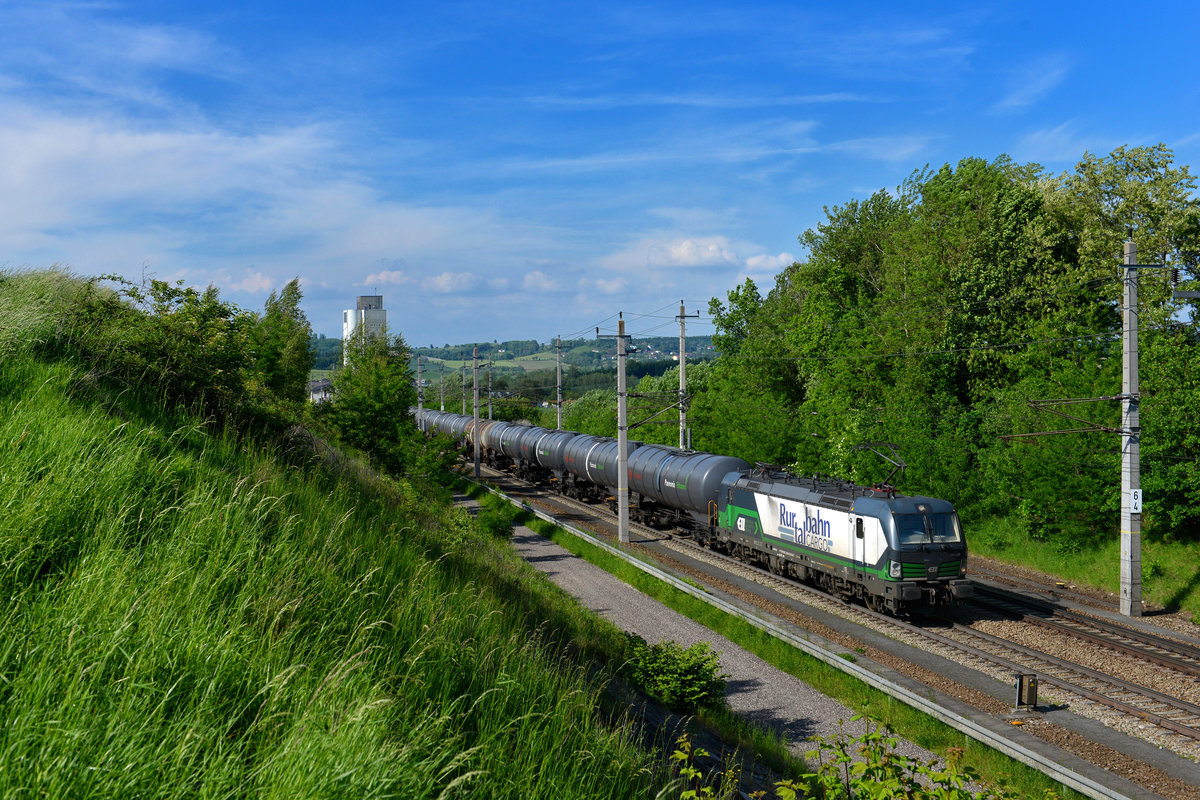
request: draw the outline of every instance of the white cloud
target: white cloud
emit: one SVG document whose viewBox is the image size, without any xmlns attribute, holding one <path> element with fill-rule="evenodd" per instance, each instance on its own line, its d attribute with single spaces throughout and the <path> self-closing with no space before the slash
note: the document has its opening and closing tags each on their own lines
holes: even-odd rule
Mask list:
<svg viewBox="0 0 1200 800">
<path fill-rule="evenodd" d="M 704 236 L 700 237 L 646 237 L 634 243 L 628 247 L 603 259 L 602 267 L 625 272 L 642 271 L 667 268 L 696 267 L 706 267 L 737 264 L 738 260 L 727 238 L 722 236 Z"/>
<path fill-rule="evenodd" d="M 977 48 L 964 32 L 962 24 L 952 20 L 920 26 L 880 25 L 861 27 L 856 24 L 807 35 L 807 46 L 795 49 L 794 56 L 797 60 L 823 63 L 830 66 L 837 65 L 849 73 L 870 75 L 874 80 L 884 70 L 890 79 L 941 79 L 961 72 Z M 865 19 L 863 25 L 873 25 L 872 19 Z"/>
<path fill-rule="evenodd" d="M 261 272 L 247 270 L 246 276 L 243 280 L 228 285 L 228 288 L 253 294 L 259 294 L 264 293 L 274 285 L 274 281 Z"/>
<path fill-rule="evenodd" d="M 489 167 L 493 172 L 518 174 L 531 171 L 545 171 L 564 175 L 669 166 L 673 164 L 697 164 L 708 170 L 714 163 L 737 164 L 815 153 L 821 148 L 812 134 L 817 126 L 817 121 L 786 118 L 766 118 L 737 123 L 672 129 L 640 141 L 632 140 L 628 147 L 566 156 L 560 155 L 538 158 L 523 157 L 495 163 Z"/>
<path fill-rule="evenodd" d="M 551 277 L 540 271 L 531 271 L 524 276 L 522 286 L 527 290 L 543 292 L 553 292 L 559 290 L 559 283 Z"/>
<path fill-rule="evenodd" d="M 755 272 L 762 272 L 766 271 L 777 272 L 791 265 L 797 259 L 791 254 L 786 252 L 782 252 L 774 256 L 764 254 L 750 257 L 746 259 L 745 264 L 748 270 Z"/>
<path fill-rule="evenodd" d="M 594 278 L 581 280 L 580 284 L 581 288 L 585 293 L 594 290 L 606 295 L 614 295 L 626 289 L 629 284 L 625 278 L 621 277 L 610 279 Z"/>
<path fill-rule="evenodd" d="M 602 259 L 601 266 L 606 269 L 622 272 L 634 272 L 649 277 L 674 271 L 702 269 L 707 270 L 735 269 L 746 263 L 745 253 L 761 249 L 752 244 L 743 242 L 733 242 L 727 237 L 719 235 L 691 236 L 645 236 L 625 248 Z"/>
<path fill-rule="evenodd" d="M 435 294 L 459 291 L 476 286 L 474 275 L 443 270 L 442 264 L 467 261 L 486 251 L 495 254 L 501 270 L 520 270 L 529 252 L 548 252 L 548 232 L 498 217 L 493 210 L 405 203 L 386 198 L 364 177 L 349 171 L 333 172 L 326 166 L 339 160 L 341 143 L 313 125 L 248 135 L 235 134 L 218 128 L 152 125 L 117 116 L 57 113 L 9 99 L 0 99 L 0 232 L 0 253 L 18 254 L 23 264 L 68 263 L 87 273 L 114 272 L 136 276 L 143 270 L 177 271 L 186 264 L 189 281 L 202 286 L 212 281 L 228 290 L 255 294 L 270 286 L 266 275 L 298 274 L 311 283 L 346 287 L 343 300 L 331 289 L 328 302 L 341 308 L 353 294 L 352 286 L 417 286 L 423 277 L 418 269 L 399 269 L 401 253 L 440 267 L 426 285 Z M 264 277 L 229 278 L 228 266 L 251 256 Z M 367 264 L 371 269 L 361 282 L 355 280 Z M 492 282 L 509 280 L 501 273 Z"/>
<path fill-rule="evenodd" d="M 1012 78 L 1009 93 L 995 104 L 995 110 L 1002 112 L 1022 110 L 1036 103 L 1063 81 L 1070 69 L 1070 65 L 1063 55 L 1052 55 L 1037 59 L 1027 64 Z"/>
<path fill-rule="evenodd" d="M 676 106 L 723 109 L 747 109 L 849 102 L 870 102 L 871 98 L 848 92 L 828 92 L 821 94 L 797 95 L 734 95 L 712 94 L 652 94 L 646 93 L 631 95 L 616 94 L 583 96 L 559 95 L 540 95 L 523 97 L 523 101 L 531 104 L 558 108 L 591 109 L 627 108 L 631 106 Z"/>
<path fill-rule="evenodd" d="M 50 2 L 4 4 L 4 27 L 0 35 L 0 71 L 26 77 L 29 83 L 53 83 L 89 95 L 155 108 L 177 105 L 155 85 L 161 83 L 164 70 L 179 71 L 221 78 L 231 77 L 240 70 L 240 58 L 206 32 L 174 25 L 132 23 L 115 19 L 124 10 L 107 3 Z"/>
<path fill-rule="evenodd" d="M 296 168 L 318 157 L 326 146 L 314 129 L 304 128 L 250 136 L 237 136 L 213 130 L 150 129 L 117 119 L 62 115 L 11 102 L 0 105 L 0 181 L 7 189 L 0 197 L 0 245 L 7 236 L 66 226 L 75 228 L 128 222 L 130 203 L 144 204 L 156 219 L 169 214 L 193 215 L 203 206 L 210 214 L 231 197 L 282 195 Z"/>
<path fill-rule="evenodd" d="M 400 284 L 411 283 L 411 279 L 401 270 L 385 270 L 380 272 L 368 275 L 359 285 L 363 286 L 383 284 Z"/>
<path fill-rule="evenodd" d="M 750 242 L 732 240 L 721 235 L 685 236 L 656 235 L 644 237 L 631 245 L 600 260 L 600 267 L 579 284 L 593 296 L 623 295 L 618 302 L 643 303 L 646 295 L 704 297 L 719 296 L 731 286 L 739 284 L 749 277 L 761 286 L 770 286 L 776 274 L 796 260 L 790 252 L 764 253 L 762 247 Z"/>
<path fill-rule="evenodd" d="M 902 162 L 911 161 L 930 145 L 931 137 L 923 135 L 908 135 L 904 136 L 858 138 L 832 143 L 823 148 L 830 151 L 849 153 L 871 159 L 892 162 Z"/>
<path fill-rule="evenodd" d="M 1177 148 L 1190 145 L 1200 140 L 1200 131 L 1199 131 L 1183 137 L 1177 140 L 1173 143 L 1173 147 Z"/>
<path fill-rule="evenodd" d="M 1034 131 L 1021 138 L 1013 149 L 1013 156 L 1021 161 L 1031 161 L 1043 164 L 1066 163 L 1074 164 L 1081 158 L 1085 151 L 1098 152 L 1107 152 L 1117 145 L 1094 141 L 1090 142 L 1079 134 L 1075 120 L 1070 120 L 1055 127 Z"/>
<path fill-rule="evenodd" d="M 471 272 L 455 273 L 447 271 L 437 275 L 426 278 L 423 282 L 423 287 L 432 291 L 445 294 L 459 292 L 466 292 L 475 286 L 476 278 Z"/>
<path fill-rule="evenodd" d="M 711 237 L 705 240 L 688 239 L 670 244 L 667 248 L 665 266 L 707 266 L 737 263 L 737 258 L 729 249 L 727 240 L 723 237 Z"/>
</svg>

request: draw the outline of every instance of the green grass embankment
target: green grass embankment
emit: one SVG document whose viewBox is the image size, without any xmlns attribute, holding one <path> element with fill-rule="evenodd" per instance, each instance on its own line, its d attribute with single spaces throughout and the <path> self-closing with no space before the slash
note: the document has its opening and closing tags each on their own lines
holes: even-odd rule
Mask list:
<svg viewBox="0 0 1200 800">
<path fill-rule="evenodd" d="M 613 797 L 648 796 L 663 782 L 658 760 L 638 747 L 628 730 L 606 718 L 600 683 L 586 671 L 614 631 L 577 614 L 574 605 L 467 517 L 422 489 L 372 478 L 356 469 L 329 470 L 299 455 L 219 432 L 186 414 L 165 411 L 133 390 L 117 391 L 71 360 L 47 361 L 33 353 L 57 325 L 49 312 L 0 321 L 0 495 L 5 523 L 0 530 L 0 795 L 8 797 Z M 13 277 L 0 275 L 0 311 L 12 307 Z"/>
</svg>

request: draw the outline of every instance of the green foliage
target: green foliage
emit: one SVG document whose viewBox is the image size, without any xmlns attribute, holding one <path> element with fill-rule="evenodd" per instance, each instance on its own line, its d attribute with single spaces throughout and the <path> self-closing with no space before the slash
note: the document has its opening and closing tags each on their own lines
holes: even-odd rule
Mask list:
<svg viewBox="0 0 1200 800">
<path fill-rule="evenodd" d="M 139 285 L 118 276 L 82 280 L 57 271 L 0 274 L 1 303 L 19 303 L 22 309 L 3 330 L 44 354 L 76 361 L 91 371 L 95 380 L 121 390 L 149 393 L 170 404 L 179 404 L 210 416 L 221 424 L 256 432 L 279 430 L 300 416 L 311 359 L 307 344 L 308 324 L 299 308 L 301 297 L 298 281 L 291 281 L 279 295 L 272 294 L 262 317 L 221 300 L 215 288 L 197 289 L 155 280 Z M 42 320 L 39 329 L 22 329 L 21 314 Z"/>
<path fill-rule="evenodd" d="M 445 465 L 449 456 L 438 442 L 429 443 L 417 432 L 411 411 L 417 401 L 414 383 L 408 367 L 410 354 L 402 336 L 384 333 L 378 337 L 367 336 L 361 325 L 354 338 L 346 342 L 347 365 L 334 376 L 332 398 L 318 408 L 318 419 L 329 427 L 342 442 L 367 454 L 378 467 L 394 475 L 422 475 Z"/>
<path fill-rule="evenodd" d="M 826 209 L 826 219 L 800 237 L 808 257 L 783 270 L 765 295 L 750 281 L 710 304 L 719 358 L 693 396 L 689 416 L 697 448 L 791 466 L 796 472 L 830 474 L 868 484 L 882 480 L 891 466 L 860 446 L 870 442 L 891 442 L 908 465 L 900 491 L 949 498 L 967 518 L 1015 515 L 1033 536 L 1067 552 L 1094 546 L 1113 532 L 1119 507 L 1115 435 L 1097 431 L 1011 441 L 1003 437 L 1081 426 L 1031 406 L 1032 400 L 1110 396 L 1120 393 L 1120 283 L 1116 276 L 1122 242 L 1131 226 L 1143 262 L 1165 261 L 1193 277 L 1200 262 L 1200 203 L 1193 178 L 1162 146 L 1119 149 L 1104 159 L 1087 154 L 1071 174 L 1048 175 L 1037 165 L 974 158 L 915 173 L 897 189 Z M 1193 422 L 1200 414 L 1200 339 L 1194 324 L 1180 324 L 1160 272 L 1144 272 L 1140 284 L 1143 485 L 1147 496 L 1144 528 L 1150 537 L 1193 537 L 1200 528 L 1200 446 Z M 1067 413 L 1109 427 L 1120 425 L 1116 401 L 1072 407 Z"/>
<path fill-rule="evenodd" d="M 232 417 L 249 398 L 245 380 L 254 363 L 250 344 L 257 325 L 257 317 L 221 300 L 213 286 L 203 291 L 152 279 L 148 286 L 138 285 L 117 276 L 105 276 L 119 287 L 115 292 L 101 288 L 95 281 L 89 282 L 73 308 L 72 330 L 77 337 L 72 343 L 85 359 L 128 384 L 152 387 L 166 400 Z"/>
<path fill-rule="evenodd" d="M 319 370 L 332 370 L 342 366 L 341 339 L 329 338 L 323 334 L 310 337 L 310 348 L 314 355 L 314 361 L 313 368 Z"/>
<path fill-rule="evenodd" d="M 1019 796 L 1010 790 L 987 786 L 975 792 L 968 787 L 981 783 L 976 770 L 961 765 L 962 749 L 952 748 L 942 765 L 935 761 L 925 764 L 895 751 L 899 740 L 885 728 L 860 715 L 853 720 L 865 720 L 865 730 L 860 736 L 852 738 L 843 731 L 832 737 L 812 737 L 818 747 L 808 752 L 807 757 L 818 765 L 816 771 L 805 776 L 810 786 L 828 800 L 911 798 L 917 800 L 1014 800 Z"/>
<path fill-rule="evenodd" d="M 563 425 L 565 429 L 594 435 L 614 437 L 617 435 L 617 416 L 616 391 L 607 389 L 590 391 L 576 401 L 564 406 Z"/>
<path fill-rule="evenodd" d="M 266 390 L 276 397 L 292 403 L 302 403 L 308 399 L 307 381 L 316 359 L 311 344 L 311 327 L 299 305 L 302 295 L 298 278 L 290 281 L 278 295 L 273 290 L 266 302 L 264 314 L 253 328 L 252 339 L 255 372 L 260 376 Z"/>
<path fill-rule="evenodd" d="M 501 543 L 469 527 L 457 547 L 448 547 L 453 516 L 427 487 L 389 482 L 327 454 L 330 470 L 279 459 L 279 450 L 133 391 L 110 393 L 74 360 L 43 361 L 35 352 L 54 340 L 76 288 L 27 317 L 0 318 L 2 340 L 16 343 L 0 364 L 0 491 L 7 521 L 0 535 L 0 762 L 0 796 L 151 796 L 431 798 L 469 795 L 500 798 L 652 796 L 665 781 L 660 765 L 618 724 L 608 725 L 603 667 L 597 654 L 621 641 L 606 625 L 584 615 Z M 48 338 L 24 347 L 9 335 L 11 321 Z M 33 275 L 35 287 L 11 288 L 25 297 L 53 286 L 57 279 Z"/>
<path fill-rule="evenodd" d="M 676 739 L 675 749 L 668 758 L 677 771 L 677 778 L 682 785 L 679 797 L 683 800 L 731 800 L 737 797 L 740 775 L 740 770 L 734 761 L 716 776 L 716 785 L 709 781 L 709 776 L 700 766 L 701 761 L 711 759 L 711 755 L 706 749 L 692 744 L 689 736 L 686 732 Z"/>
<path fill-rule="evenodd" d="M 865 731 L 857 737 L 851 737 L 843 730 L 830 737 L 812 737 L 817 747 L 806 755 L 817 768 L 798 781 L 783 780 L 776 782 L 772 795 L 780 800 L 821 797 L 830 800 L 1016 800 L 1019 796 L 1014 790 L 982 784 L 977 771 L 961 763 L 963 751 L 952 747 L 944 762 L 933 761 L 925 764 L 895 751 L 899 741 L 889 730 L 861 715 L 852 719 L 865 721 Z M 705 769 L 700 767 L 701 760 L 711 760 L 711 753 L 693 745 L 686 734 L 678 738 L 670 759 L 675 766 L 682 788 L 679 798 L 730 798 L 738 795 L 737 772 L 734 768 L 719 769 L 719 765 Z M 1059 794 L 1047 789 L 1042 800 L 1058 800 Z M 767 791 L 759 790 L 749 795 L 756 800 L 767 798 Z"/>
<path fill-rule="evenodd" d="M 725 677 L 719 673 L 719 657 L 706 642 L 697 642 L 685 648 L 672 641 L 650 645 L 637 634 L 627 633 L 629 657 L 627 671 L 632 683 L 652 697 L 677 710 L 694 711 L 701 708 L 719 706 L 724 703 Z"/>
<path fill-rule="evenodd" d="M 497 539 L 507 539 L 511 538 L 518 514 L 517 509 L 509 503 L 502 501 L 482 502 L 476 518 L 476 523 L 482 532 Z"/>
</svg>

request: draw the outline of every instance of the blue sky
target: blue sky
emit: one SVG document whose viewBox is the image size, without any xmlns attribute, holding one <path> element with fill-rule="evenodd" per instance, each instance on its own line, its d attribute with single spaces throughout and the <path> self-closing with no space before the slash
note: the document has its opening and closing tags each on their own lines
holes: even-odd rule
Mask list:
<svg viewBox="0 0 1200 800">
<path fill-rule="evenodd" d="M 693 311 L 750 276 L 766 289 L 779 268 L 804 256 L 796 237 L 823 218 L 822 208 L 895 186 L 916 168 L 1005 153 L 1057 173 L 1071 168 L 1085 152 L 1165 142 L 1183 165 L 1200 164 L 1200 65 L 1194 38 L 1200 22 L 1192 4 L 676 3 L 634 4 L 442 3 L 0 2 L 0 267 L 67 266 L 79 274 L 115 273 L 217 285 L 225 298 L 258 310 L 269 292 L 299 275 L 314 331 L 340 337 L 340 312 L 359 294 L 383 294 L 391 326 L 416 345 L 587 334 L 623 309 L 634 331 L 670 335 L 680 299 Z"/>
</svg>

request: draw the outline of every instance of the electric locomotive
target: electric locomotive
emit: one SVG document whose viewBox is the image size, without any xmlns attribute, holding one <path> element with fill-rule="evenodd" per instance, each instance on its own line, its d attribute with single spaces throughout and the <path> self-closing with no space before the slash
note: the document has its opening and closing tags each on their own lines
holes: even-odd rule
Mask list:
<svg viewBox="0 0 1200 800">
<path fill-rule="evenodd" d="M 724 476 L 715 506 L 715 523 L 696 533 L 698 539 L 797 580 L 815 583 L 830 592 L 892 614 L 952 604 L 972 596 L 972 586 L 965 578 L 967 550 L 957 515 L 951 503 L 931 497 L 898 495 L 891 488 L 870 488 L 835 480 L 800 477 L 762 467 Z"/>
</svg>

